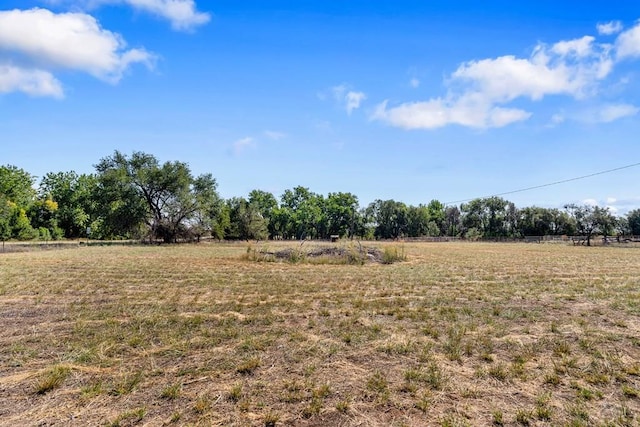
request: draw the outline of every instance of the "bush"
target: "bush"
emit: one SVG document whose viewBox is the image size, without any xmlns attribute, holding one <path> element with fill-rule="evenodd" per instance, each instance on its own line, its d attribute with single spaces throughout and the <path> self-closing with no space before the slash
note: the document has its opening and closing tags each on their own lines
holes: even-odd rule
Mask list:
<svg viewBox="0 0 640 427">
<path fill-rule="evenodd" d="M 481 231 L 474 227 L 471 227 L 465 234 L 465 238 L 468 240 L 472 241 L 476 241 L 483 237 Z"/>
<path fill-rule="evenodd" d="M 38 239 L 41 240 L 47 241 L 52 239 L 51 233 L 50 233 L 49 229 L 48 229 L 44 227 L 39 227 L 37 231 L 38 233 Z"/>
</svg>

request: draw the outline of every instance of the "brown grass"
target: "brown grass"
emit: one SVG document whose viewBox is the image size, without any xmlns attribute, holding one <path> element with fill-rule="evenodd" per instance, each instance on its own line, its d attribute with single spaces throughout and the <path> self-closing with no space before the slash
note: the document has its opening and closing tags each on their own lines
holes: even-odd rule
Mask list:
<svg viewBox="0 0 640 427">
<path fill-rule="evenodd" d="M 344 426 L 439 426 L 528 425 L 611 426 L 638 425 L 640 418 L 640 249 L 517 244 L 409 243 L 401 245 L 407 262 L 363 265 L 253 262 L 246 259 L 246 244 L 148 247 L 97 247 L 0 255 L 0 425 L 49 425 Z M 284 249 L 283 243 L 269 245 L 273 250 Z"/>
</svg>

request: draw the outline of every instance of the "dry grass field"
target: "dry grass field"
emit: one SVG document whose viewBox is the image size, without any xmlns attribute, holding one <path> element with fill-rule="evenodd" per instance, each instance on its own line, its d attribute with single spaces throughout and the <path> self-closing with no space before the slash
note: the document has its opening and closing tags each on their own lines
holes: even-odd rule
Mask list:
<svg viewBox="0 0 640 427">
<path fill-rule="evenodd" d="M 438 426 L 640 426 L 640 248 L 468 243 L 399 243 L 408 260 L 399 263 L 358 265 L 319 263 L 257 262 L 246 259 L 247 244 L 211 244 L 147 247 L 83 247 L 76 249 L 0 254 L 0 425 L 7 426 Z"/>
</svg>

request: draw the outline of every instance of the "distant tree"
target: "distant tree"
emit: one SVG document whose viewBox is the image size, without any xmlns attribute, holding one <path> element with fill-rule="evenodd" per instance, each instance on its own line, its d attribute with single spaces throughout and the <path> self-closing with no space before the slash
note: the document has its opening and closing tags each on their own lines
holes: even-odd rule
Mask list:
<svg viewBox="0 0 640 427">
<path fill-rule="evenodd" d="M 226 230 L 228 230 L 230 226 L 230 213 L 227 204 L 223 202 L 220 205 L 215 216 L 212 221 L 211 233 L 212 237 L 221 240 L 225 238 L 226 234 Z"/>
<path fill-rule="evenodd" d="M 631 232 L 630 225 L 628 217 L 624 216 L 626 217 L 617 217 L 616 220 L 615 230 L 614 230 L 617 235 L 618 241 L 620 241 L 621 236 L 628 236 L 632 234 Z"/>
<path fill-rule="evenodd" d="M 518 231 L 522 236 L 544 236 L 553 234 L 552 229 L 553 218 L 552 213 L 549 209 L 534 206 L 522 208 L 519 212 Z"/>
<path fill-rule="evenodd" d="M 12 236 L 12 232 L 10 224 L 11 214 L 12 209 L 8 201 L 4 195 L 0 195 L 0 239 L 3 244 L 3 252 L 4 248 L 5 241 L 9 240 Z"/>
<path fill-rule="evenodd" d="M 461 206 L 462 216 L 462 223 L 465 230 L 476 229 L 474 235 L 478 234 L 482 237 L 504 237 L 513 236 L 517 229 L 516 220 L 517 216 L 517 212 L 513 203 L 499 197 L 492 197 L 475 199 Z"/>
<path fill-rule="evenodd" d="M 550 218 L 551 218 L 550 229 L 550 235 L 574 235 L 576 232 L 576 225 L 575 221 L 567 211 L 562 211 L 558 209 L 554 208 L 549 210 Z"/>
<path fill-rule="evenodd" d="M 430 222 L 434 223 L 438 230 L 437 232 L 433 229 L 432 225 L 428 235 L 433 236 L 437 236 L 445 234 L 447 228 L 445 222 L 446 217 L 446 213 L 444 204 L 439 201 L 434 199 L 429 202 L 427 206 L 427 209 L 429 213 Z"/>
<path fill-rule="evenodd" d="M 94 233 L 99 234 L 98 227 L 93 224 L 99 217 L 96 204 L 98 192 L 98 178 L 94 175 L 78 175 L 75 171 L 66 172 L 48 173 L 42 178 L 39 189 L 41 199 L 51 199 L 59 205 L 56 214 L 57 225 L 63 230 L 65 238 L 77 238 L 85 235 L 87 227 L 94 229 Z"/>
<path fill-rule="evenodd" d="M 11 165 L 0 166 L 0 195 L 4 195 L 6 199 L 16 204 L 19 208 L 26 209 L 33 203 L 36 197 L 36 192 L 33 186 L 35 181 L 34 177 L 24 170 Z"/>
<path fill-rule="evenodd" d="M 273 238 L 277 233 L 273 219 L 275 210 L 278 209 L 278 201 L 272 193 L 266 191 L 255 189 L 250 192 L 248 198 L 248 202 L 258 210 L 262 217 L 266 220 L 269 237 Z"/>
<path fill-rule="evenodd" d="M 263 217 L 259 210 L 257 205 L 252 204 L 243 198 L 235 197 L 226 201 L 229 210 L 230 224 L 226 237 L 230 239 L 239 240 L 263 240 L 268 237 L 267 222 Z"/>
<path fill-rule="evenodd" d="M 640 235 L 640 209 L 636 209 L 629 212 L 626 217 L 628 222 L 628 226 L 631 234 L 635 236 Z"/>
<path fill-rule="evenodd" d="M 614 234 L 618 221 L 616 217 L 611 213 L 608 207 L 603 208 L 595 206 L 593 214 L 595 216 L 595 220 L 599 233 L 603 236 L 605 243 L 608 239 L 608 237 Z"/>
<path fill-rule="evenodd" d="M 269 234 L 272 239 L 282 239 L 287 240 L 295 237 L 292 223 L 294 222 L 293 215 L 293 211 L 287 207 L 280 206 L 272 211 L 272 215 L 268 226 Z"/>
<path fill-rule="evenodd" d="M 451 237 L 458 236 L 461 224 L 461 214 L 460 209 L 456 206 L 447 206 L 444 213 L 445 215 L 443 224 L 444 230 L 444 234 Z"/>
<path fill-rule="evenodd" d="M 25 209 L 18 207 L 14 204 L 12 215 L 9 224 L 12 230 L 12 236 L 20 240 L 30 240 L 34 239 L 38 237 L 38 231 L 33 228 L 27 215 Z"/>
<path fill-rule="evenodd" d="M 201 237 L 209 235 L 219 239 L 223 239 L 224 235 L 219 233 L 223 230 L 221 223 L 228 222 L 228 210 L 225 209 L 225 203 L 220 197 L 217 192 L 217 184 L 210 174 L 207 174 L 196 177 L 192 184 L 192 189 L 196 206 L 191 215 L 185 218 L 185 225 L 188 229 L 188 234 L 200 241 Z"/>
<path fill-rule="evenodd" d="M 587 237 L 587 246 L 591 246 L 591 240 L 594 234 L 601 233 L 606 237 L 612 234 L 615 226 L 615 217 L 610 213 L 608 208 L 602 208 L 597 206 L 569 204 L 564 207 L 570 215 L 574 218 L 576 226 L 576 231 L 581 235 Z"/>
<path fill-rule="evenodd" d="M 40 231 L 40 238 L 44 240 L 61 238 L 63 234 L 62 230 L 58 226 L 57 216 L 58 208 L 58 203 L 49 198 L 45 198 L 36 201 L 30 206 L 27 212 L 32 226 Z"/>
<path fill-rule="evenodd" d="M 248 202 L 258 209 L 262 216 L 266 219 L 270 217 L 274 209 L 278 208 L 278 204 L 277 200 L 273 194 L 269 192 L 261 190 L 255 189 L 250 192 L 248 198 Z"/>
<path fill-rule="evenodd" d="M 396 239 L 407 235 L 408 229 L 408 208 L 404 203 L 393 200 L 376 200 L 367 207 L 367 215 L 372 219 L 375 226 L 374 237 L 381 239 Z"/>
<path fill-rule="evenodd" d="M 408 206 L 406 214 L 407 223 L 406 232 L 408 237 L 420 237 L 429 235 L 429 228 L 431 217 L 427 206 L 421 204 L 417 206 Z"/>
<path fill-rule="evenodd" d="M 116 208 L 115 213 L 120 214 L 118 208 L 123 207 L 132 214 L 131 222 L 123 225 L 130 229 L 134 224 L 146 223 L 152 236 L 161 239 L 165 242 L 172 242 L 182 235 L 188 235 L 189 228 L 198 212 L 209 209 L 204 204 L 215 201 L 211 194 L 216 194 L 216 180 L 209 174 L 193 178 L 187 164 L 177 161 L 160 164 L 154 156 L 140 152 L 135 152 L 129 157 L 117 151 L 113 155 L 102 159 L 96 167 L 99 182 L 106 196 L 107 204 Z M 119 203 L 124 201 L 124 207 Z"/>
<path fill-rule="evenodd" d="M 338 235 L 341 237 L 353 237 L 355 233 L 358 213 L 358 199 L 354 194 L 339 192 L 337 193 L 329 193 L 324 203 L 325 211 L 324 215 L 327 221 L 327 237 L 331 235 Z"/>
<path fill-rule="evenodd" d="M 286 190 L 281 197 L 281 203 L 278 221 L 282 224 L 285 219 L 287 223 L 285 234 L 296 239 L 315 238 L 326 236 L 327 225 L 327 218 L 325 214 L 325 201 L 323 196 L 312 192 L 306 187 L 299 186 L 291 190 Z"/>
</svg>

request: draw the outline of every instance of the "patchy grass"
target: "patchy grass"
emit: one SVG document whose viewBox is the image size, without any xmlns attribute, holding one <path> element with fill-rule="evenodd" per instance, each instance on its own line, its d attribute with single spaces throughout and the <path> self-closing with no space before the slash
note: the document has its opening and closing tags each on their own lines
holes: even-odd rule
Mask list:
<svg viewBox="0 0 640 427">
<path fill-rule="evenodd" d="M 405 262 L 386 264 L 359 261 L 359 246 L 349 247 L 338 262 L 326 259 L 327 251 L 309 262 L 308 254 L 281 262 L 246 262 L 265 252 L 285 251 L 292 243 L 269 243 L 268 251 L 247 249 L 246 244 L 211 244 L 151 247 L 86 247 L 70 250 L 0 253 L 0 425 L 228 425 L 232 426 L 321 425 L 363 426 L 480 425 L 638 425 L 640 411 L 640 249 L 551 245 L 460 243 L 367 243 Z"/>
</svg>

